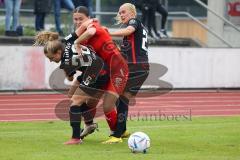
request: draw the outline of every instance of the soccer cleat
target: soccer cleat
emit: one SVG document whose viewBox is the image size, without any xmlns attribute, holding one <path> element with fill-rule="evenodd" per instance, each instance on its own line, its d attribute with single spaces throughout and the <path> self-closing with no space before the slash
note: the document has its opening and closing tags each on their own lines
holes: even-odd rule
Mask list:
<svg viewBox="0 0 240 160">
<path fill-rule="evenodd" d="M 121 138 L 129 138 L 131 134 L 130 132 L 126 131 L 121 135 Z"/>
<path fill-rule="evenodd" d="M 68 141 L 63 144 L 65 145 L 77 145 L 82 143 L 82 140 L 77 138 L 73 138 Z"/>
<path fill-rule="evenodd" d="M 89 125 L 85 125 L 84 129 L 83 130 L 80 135 L 81 140 L 82 139 L 88 135 L 91 134 L 96 130 L 98 130 L 98 124 L 97 123 L 93 123 Z"/>
<path fill-rule="evenodd" d="M 109 140 L 102 142 L 104 144 L 109 144 L 118 143 L 122 143 L 123 142 L 122 138 L 118 138 L 113 136 L 111 136 Z"/>
</svg>

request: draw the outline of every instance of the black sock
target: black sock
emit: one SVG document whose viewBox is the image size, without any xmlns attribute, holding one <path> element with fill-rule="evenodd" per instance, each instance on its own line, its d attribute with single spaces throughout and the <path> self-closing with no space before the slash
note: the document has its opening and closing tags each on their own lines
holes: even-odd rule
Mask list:
<svg viewBox="0 0 240 160">
<path fill-rule="evenodd" d="M 118 117 L 117 121 L 117 125 L 116 130 L 113 135 L 115 137 L 116 137 L 120 138 L 122 134 L 126 131 L 126 124 L 128 113 L 128 107 L 129 101 L 126 97 L 122 96 L 120 96 L 119 100 L 118 98 L 117 111 L 117 117 Z"/>
<path fill-rule="evenodd" d="M 72 138 L 79 138 L 80 140 L 80 135 L 81 127 L 80 129 L 81 121 L 81 115 L 82 113 L 81 109 L 83 109 L 79 106 L 76 105 L 72 106 L 71 106 L 69 111 L 70 123 L 70 124 L 72 128 Z"/>
<path fill-rule="evenodd" d="M 94 108 L 89 107 L 85 102 L 81 107 L 82 107 L 82 115 L 84 118 L 85 124 L 88 125 L 92 124 L 93 122 L 93 121 L 95 114 L 93 114 L 93 111 L 96 109 Z"/>
</svg>

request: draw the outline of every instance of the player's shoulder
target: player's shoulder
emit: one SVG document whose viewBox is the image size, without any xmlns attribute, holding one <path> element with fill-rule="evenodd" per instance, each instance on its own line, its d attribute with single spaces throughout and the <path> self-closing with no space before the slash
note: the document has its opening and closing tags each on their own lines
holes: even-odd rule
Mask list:
<svg viewBox="0 0 240 160">
<path fill-rule="evenodd" d="M 137 18 L 133 18 L 129 20 L 128 25 L 137 25 L 141 24 L 140 20 L 137 19 Z"/>
<path fill-rule="evenodd" d="M 141 28 L 142 24 L 140 20 L 136 18 L 131 18 L 133 19 L 130 19 L 127 26 L 132 26 L 137 30 L 139 30 Z"/>
</svg>

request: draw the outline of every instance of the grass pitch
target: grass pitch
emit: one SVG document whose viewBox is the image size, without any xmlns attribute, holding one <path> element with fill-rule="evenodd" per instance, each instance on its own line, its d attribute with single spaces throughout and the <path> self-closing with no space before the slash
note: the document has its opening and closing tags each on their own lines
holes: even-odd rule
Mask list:
<svg viewBox="0 0 240 160">
<path fill-rule="evenodd" d="M 133 120 L 128 122 L 129 132 L 142 131 L 148 134 L 151 140 L 151 147 L 147 154 L 135 154 L 131 153 L 127 146 L 127 140 L 120 144 L 114 144 L 110 145 L 102 144 L 100 143 L 108 138 L 108 128 L 104 120 L 99 120 L 99 127 L 100 131 L 96 132 L 85 139 L 83 144 L 74 146 L 66 146 L 62 143 L 69 139 L 71 132 L 68 122 L 59 121 L 49 122 L 24 122 L 10 123 L 4 122 L 0 123 L 0 159 L 3 160 L 73 160 L 85 160 L 89 159 L 106 160 L 108 159 L 113 160 L 147 160 L 204 160 L 240 160 L 240 117 L 200 117 L 198 118 L 192 118 L 192 120 L 172 121 L 157 121 Z"/>
</svg>

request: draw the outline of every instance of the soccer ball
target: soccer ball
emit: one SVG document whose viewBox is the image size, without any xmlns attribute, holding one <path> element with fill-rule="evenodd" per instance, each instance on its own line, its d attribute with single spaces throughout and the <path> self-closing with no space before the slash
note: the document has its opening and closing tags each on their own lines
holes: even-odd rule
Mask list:
<svg viewBox="0 0 240 160">
<path fill-rule="evenodd" d="M 141 132 L 136 132 L 132 134 L 131 135 L 128 140 L 128 146 L 131 150 L 134 153 L 139 152 L 146 153 L 148 148 L 150 147 L 150 138 L 145 133 Z"/>
</svg>

